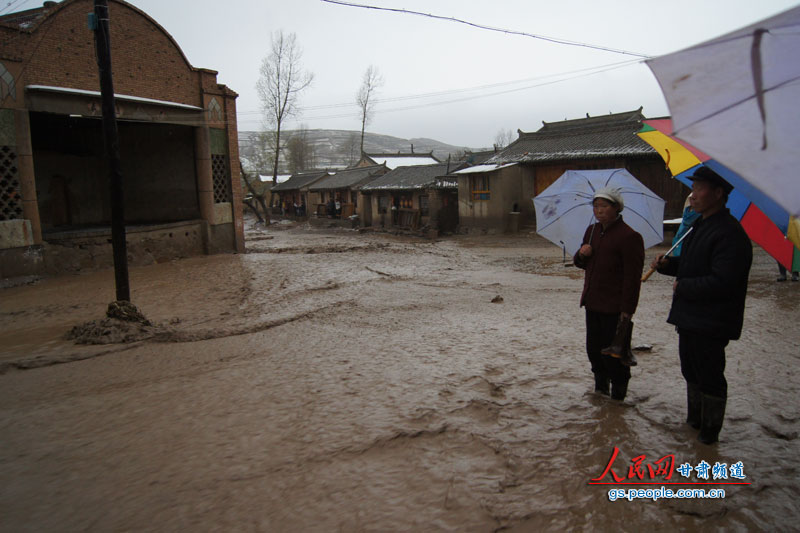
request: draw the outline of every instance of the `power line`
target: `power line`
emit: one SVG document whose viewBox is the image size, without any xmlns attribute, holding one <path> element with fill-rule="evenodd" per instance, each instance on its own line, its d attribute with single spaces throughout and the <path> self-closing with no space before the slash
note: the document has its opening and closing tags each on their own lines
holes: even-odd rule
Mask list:
<svg viewBox="0 0 800 533">
<path fill-rule="evenodd" d="M 521 87 L 462 97 L 390 108 L 380 108 L 379 113 L 387 113 L 411 110 L 463 102 L 502 95 L 546 86 L 587 77 L 642 63 L 642 60 L 635 59 L 604 65 L 527 79 L 502 82 L 464 89 L 456 89 L 420 95 L 410 95 L 384 99 L 382 103 L 400 102 L 415 99 L 429 98 L 433 96 L 448 96 L 484 88 L 501 87 L 530 81 L 549 80 Z M 359 118 L 359 111 L 346 111 L 341 113 L 327 115 L 301 116 L 295 122 L 304 122 L 310 120 L 322 120 L 346 118 Z M 303 111 L 332 109 L 349 106 L 356 107 L 352 104 L 331 104 L 302 108 Z M 237 111 L 238 123 L 242 123 L 249 120 L 245 116 L 260 115 L 262 111 Z M 168 114 L 161 118 L 173 118 Z M 549 79 L 555 77 L 559 79 Z"/>
<path fill-rule="evenodd" d="M 455 103 L 460 103 L 477 99 L 495 96 L 541 87 L 575 79 L 575 77 L 550 81 L 528 86 L 485 94 L 447 100 L 386 109 L 380 109 L 380 113 L 385 113 L 411 110 Z M 360 116 L 356 113 L 348 113 L 346 114 L 323 116 L 302 117 L 302 120 L 319 120 L 337 118 L 346 118 Z M 584 75 L 588 76 L 605 72 L 613 69 L 606 69 Z"/>
<path fill-rule="evenodd" d="M 499 82 L 477 86 L 399 96 L 380 99 L 375 99 L 375 104 L 390 103 L 394 102 L 438 97 L 506 86 L 564 76 L 570 76 L 565 79 L 575 79 L 582 76 L 572 76 L 574 74 L 583 74 L 590 75 L 599 70 L 603 72 L 625 66 L 640 63 L 640 59 L 631 59 L 624 61 L 590 67 L 529 78 Z M 351 107 L 358 107 L 358 103 L 352 102 L 325 104 L 298 108 L 302 112 Z M 238 116 L 261 114 L 261 111 L 238 111 Z M 537 86 L 535 85 L 521 88 L 520 90 Z M 503 92 L 486 95 L 503 94 Z M 482 97 L 482 94 L 475 97 Z"/>
<path fill-rule="evenodd" d="M 464 20 L 453 17 L 448 17 L 404 9 L 396 8 L 388 8 L 348 2 L 337 0 L 320 0 L 327 3 L 345 6 L 415 15 L 464 24 L 476 28 L 508 34 L 523 36 L 563 45 L 583 47 L 598 50 L 650 59 L 649 55 L 597 45 L 564 39 L 532 34 L 525 32 L 494 27 Z"/>
<path fill-rule="evenodd" d="M 419 98 L 425 98 L 434 96 L 447 96 L 488 87 L 497 87 L 551 78 L 559 76 L 567 76 L 557 79 L 520 87 L 488 93 L 469 96 L 447 100 L 443 100 L 387 109 L 381 108 L 380 113 L 403 111 L 462 102 L 527 90 L 572 80 L 607 72 L 635 64 L 641 64 L 643 61 L 636 59 L 611 64 L 533 78 L 493 84 L 466 89 L 458 89 L 427 94 L 420 96 L 404 96 L 380 100 L 384 103 L 396 102 Z M 347 112 L 339 114 L 302 117 L 299 120 L 318 120 L 359 117 L 358 112 Z M 315 106 L 301 109 L 305 111 L 328 109 L 353 104 L 334 104 L 327 106 Z M 237 112 L 238 116 L 261 112 Z"/>
</svg>

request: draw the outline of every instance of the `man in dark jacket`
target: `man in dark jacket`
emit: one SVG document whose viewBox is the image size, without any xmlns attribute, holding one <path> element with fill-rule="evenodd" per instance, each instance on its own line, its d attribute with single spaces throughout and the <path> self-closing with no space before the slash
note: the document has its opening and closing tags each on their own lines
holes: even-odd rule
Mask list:
<svg viewBox="0 0 800 533">
<path fill-rule="evenodd" d="M 732 187 L 720 176 L 704 165 L 694 172 L 691 199 L 692 208 L 701 215 L 693 225 L 682 245 L 681 256 L 674 257 L 659 256 L 652 264 L 659 272 L 677 277 L 673 287 L 673 302 L 667 321 L 676 326 L 679 336 L 679 352 L 682 372 L 687 384 L 688 424 L 700 431 L 697 439 L 706 444 L 716 443 L 723 424 L 727 395 L 727 383 L 724 376 L 725 362 L 725 348 L 730 340 L 740 339 L 749 273 L 752 261 L 752 244 L 742 227 L 725 206 Z"/>
</svg>

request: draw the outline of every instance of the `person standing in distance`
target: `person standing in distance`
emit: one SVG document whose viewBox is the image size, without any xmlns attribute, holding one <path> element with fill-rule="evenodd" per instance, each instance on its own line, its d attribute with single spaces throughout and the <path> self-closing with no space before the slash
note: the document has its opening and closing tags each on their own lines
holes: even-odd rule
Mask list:
<svg viewBox="0 0 800 533">
<path fill-rule="evenodd" d="M 681 254 L 677 257 L 658 256 L 651 264 L 658 272 L 675 277 L 672 304 L 667 322 L 676 326 L 679 337 L 679 354 L 682 374 L 686 382 L 687 392 L 687 424 L 700 431 L 697 439 L 706 444 L 716 443 L 723 424 L 727 398 L 727 382 L 724 375 L 726 361 L 725 349 L 730 340 L 739 339 L 742 331 L 745 301 L 752 258 L 752 244 L 738 220 L 731 215 L 725 204 L 733 187 L 710 168 L 702 165 L 692 176 L 691 207 L 701 215 L 692 225 L 692 231 L 683 242 Z"/>
<path fill-rule="evenodd" d="M 625 399 L 631 374 L 630 369 L 621 359 L 603 354 L 602 350 L 612 344 L 620 321 L 630 321 L 638 304 L 644 258 L 643 238 L 623 221 L 621 214 L 624 204 L 620 191 L 614 188 L 601 188 L 593 196 L 593 211 L 597 222 L 587 228 L 580 248 L 573 258 L 574 265 L 586 271 L 580 305 L 586 308 L 586 349 L 595 381 L 595 391 L 621 401 Z"/>
</svg>

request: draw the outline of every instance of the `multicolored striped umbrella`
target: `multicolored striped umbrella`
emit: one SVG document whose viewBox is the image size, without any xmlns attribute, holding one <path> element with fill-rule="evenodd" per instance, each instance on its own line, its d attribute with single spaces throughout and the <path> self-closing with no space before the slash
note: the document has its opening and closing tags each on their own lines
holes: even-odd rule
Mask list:
<svg viewBox="0 0 800 533">
<path fill-rule="evenodd" d="M 639 137 L 656 149 L 667 164 L 672 175 L 686 185 L 691 186 L 690 177 L 699 165 L 706 165 L 726 179 L 734 188 L 729 197 L 727 205 L 732 215 L 739 219 L 748 236 L 781 264 L 791 271 L 800 271 L 800 220 L 790 216 L 786 210 L 737 174 L 696 148 L 674 137 L 671 119 L 651 119 L 645 121 L 642 130 L 638 132 Z"/>
</svg>

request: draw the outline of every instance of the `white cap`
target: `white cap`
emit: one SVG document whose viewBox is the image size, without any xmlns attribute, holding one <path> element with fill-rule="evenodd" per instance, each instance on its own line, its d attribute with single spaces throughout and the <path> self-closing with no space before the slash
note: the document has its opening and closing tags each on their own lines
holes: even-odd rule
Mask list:
<svg viewBox="0 0 800 533">
<path fill-rule="evenodd" d="M 624 207 L 624 202 L 621 193 L 620 189 L 616 188 L 609 187 L 605 187 L 596 191 L 592 199 L 602 198 L 607 200 L 615 204 L 619 207 L 619 211 L 622 211 Z"/>
</svg>

